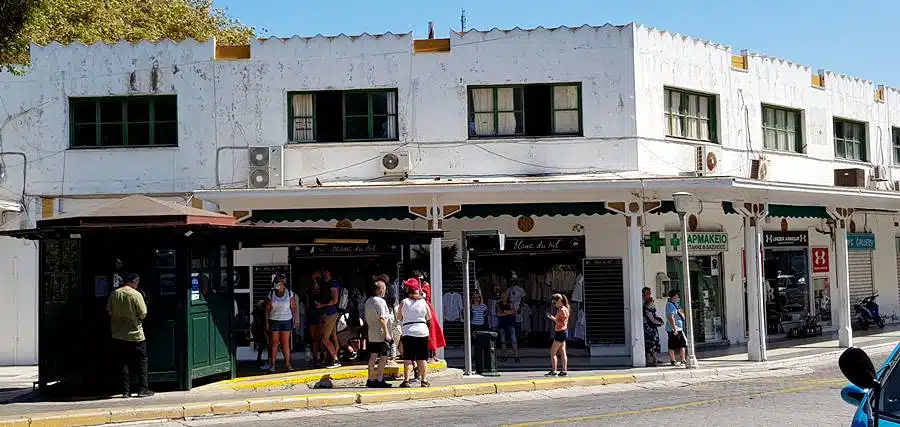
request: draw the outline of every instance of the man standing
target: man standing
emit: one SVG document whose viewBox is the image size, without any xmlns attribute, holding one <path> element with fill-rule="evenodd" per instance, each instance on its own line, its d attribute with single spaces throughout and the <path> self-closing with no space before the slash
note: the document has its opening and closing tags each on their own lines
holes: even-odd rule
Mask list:
<svg viewBox="0 0 900 427">
<path fill-rule="evenodd" d="M 367 348 L 370 352 L 368 367 L 368 380 L 365 387 L 374 388 L 391 388 L 390 384 L 383 379 L 384 370 L 390 351 L 390 345 L 393 340 L 389 331 L 388 322 L 390 311 L 384 297 L 386 293 L 386 282 L 380 278 L 374 282 L 373 291 L 373 296 L 368 299 L 365 304 L 365 316 L 368 332 Z"/>
<path fill-rule="evenodd" d="M 108 300 L 107 310 L 111 319 L 111 334 L 121 372 L 124 397 L 131 397 L 131 374 L 133 373 L 138 377 L 139 383 L 138 397 L 148 397 L 154 394 L 148 387 L 148 362 L 146 342 L 142 324 L 147 314 L 147 308 L 142 294 L 137 291 L 140 279 L 139 275 L 131 273 L 125 276 L 124 285 L 116 289 L 110 296 Z"/>
<path fill-rule="evenodd" d="M 686 340 L 683 329 L 684 315 L 682 310 L 679 305 L 680 299 L 680 294 L 678 290 L 673 289 L 668 293 L 669 299 L 666 305 L 666 328 L 668 336 L 668 348 L 670 359 L 670 364 L 675 367 L 676 363 L 675 353 L 678 349 L 680 353 L 680 362 L 676 362 L 680 366 L 686 365 Z"/>
</svg>

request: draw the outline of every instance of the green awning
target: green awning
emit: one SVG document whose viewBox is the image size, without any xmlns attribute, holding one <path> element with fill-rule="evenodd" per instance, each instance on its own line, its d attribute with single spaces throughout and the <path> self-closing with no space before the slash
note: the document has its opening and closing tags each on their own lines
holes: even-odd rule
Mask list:
<svg viewBox="0 0 900 427">
<path fill-rule="evenodd" d="M 770 217 L 785 218 L 830 218 L 825 207 L 817 206 L 804 206 L 790 205 L 768 204 L 768 212 Z M 732 202 L 722 202 L 723 211 L 727 214 L 738 214 L 734 207 Z"/>
<path fill-rule="evenodd" d="M 249 220 L 252 223 L 270 223 L 345 220 L 390 220 L 417 219 L 415 215 L 411 214 L 407 206 L 389 206 L 385 207 L 305 209 L 254 210 Z M 606 209 L 604 202 L 581 202 L 577 203 L 536 203 L 514 204 L 477 204 L 463 205 L 460 211 L 451 218 L 487 218 L 505 215 L 514 216 L 577 216 L 609 214 L 613 212 Z"/>
</svg>

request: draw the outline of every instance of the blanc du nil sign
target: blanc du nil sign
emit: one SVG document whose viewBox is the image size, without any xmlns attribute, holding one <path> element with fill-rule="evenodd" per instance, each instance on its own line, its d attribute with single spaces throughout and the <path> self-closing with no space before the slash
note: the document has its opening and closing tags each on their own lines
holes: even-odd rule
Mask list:
<svg viewBox="0 0 900 427">
<path fill-rule="evenodd" d="M 687 245 L 689 253 L 716 253 L 728 251 L 728 234 L 724 232 L 692 232 L 688 234 L 688 240 Z M 668 238 L 666 242 L 667 250 L 667 255 L 674 256 L 681 255 L 682 245 L 681 233 L 668 233 Z"/>
</svg>

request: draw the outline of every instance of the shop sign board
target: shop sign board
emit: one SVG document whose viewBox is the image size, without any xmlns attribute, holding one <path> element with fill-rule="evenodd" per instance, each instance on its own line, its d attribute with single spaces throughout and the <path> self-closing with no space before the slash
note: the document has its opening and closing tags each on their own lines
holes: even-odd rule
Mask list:
<svg viewBox="0 0 900 427">
<path fill-rule="evenodd" d="M 727 252 L 728 248 L 728 234 L 725 232 L 692 232 L 688 234 L 688 240 L 687 245 L 689 253 L 714 253 Z M 666 245 L 668 249 L 666 255 L 673 256 L 680 256 L 682 242 L 680 233 L 669 233 Z"/>
<path fill-rule="evenodd" d="M 385 244 L 370 243 L 366 244 L 332 244 L 305 246 L 299 246 L 291 247 L 290 255 L 294 257 L 310 257 L 328 255 L 387 255 L 399 253 L 399 245 L 393 244 Z"/>
<path fill-rule="evenodd" d="M 875 235 L 872 233 L 848 233 L 847 238 L 848 250 L 866 250 L 871 251 L 875 249 Z"/>
<path fill-rule="evenodd" d="M 469 249 L 475 252 L 529 253 L 566 252 L 583 251 L 585 246 L 584 236 L 560 237 L 507 237 L 505 240 L 505 247 L 503 251 L 499 251 L 496 245 L 496 236 L 471 236 L 467 242 Z"/>
<path fill-rule="evenodd" d="M 811 264 L 813 273 L 829 273 L 830 269 L 829 254 L 829 247 L 815 247 L 811 249 Z"/>
<path fill-rule="evenodd" d="M 804 247 L 808 246 L 808 231 L 763 231 L 763 247 Z"/>
</svg>

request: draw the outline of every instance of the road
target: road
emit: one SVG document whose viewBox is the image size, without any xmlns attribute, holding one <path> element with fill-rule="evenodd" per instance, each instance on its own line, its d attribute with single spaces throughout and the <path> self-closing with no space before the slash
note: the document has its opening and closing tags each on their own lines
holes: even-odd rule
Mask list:
<svg viewBox="0 0 900 427">
<path fill-rule="evenodd" d="M 846 382 L 835 365 L 770 372 L 767 376 L 726 381 L 685 383 L 674 381 L 641 385 L 621 385 L 536 393 L 518 393 L 421 402 L 417 401 L 326 410 L 315 410 L 170 423 L 171 426 L 235 425 L 259 427 L 277 427 L 311 423 L 333 426 L 409 425 L 430 426 L 547 426 L 554 425 L 601 426 L 672 425 L 714 426 L 847 426 L 854 409 L 840 399 L 839 390 Z M 874 361 L 880 365 L 883 356 Z"/>
</svg>

